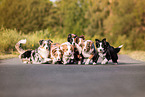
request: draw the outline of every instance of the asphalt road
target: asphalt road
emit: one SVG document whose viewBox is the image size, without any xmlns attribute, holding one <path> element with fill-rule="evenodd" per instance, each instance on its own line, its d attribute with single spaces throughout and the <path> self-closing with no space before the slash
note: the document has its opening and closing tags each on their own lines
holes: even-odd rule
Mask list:
<svg viewBox="0 0 145 97">
<path fill-rule="evenodd" d="M 145 62 L 134 60 L 125 55 L 120 55 L 119 58 L 119 64 L 117 65 L 112 65 L 111 61 L 108 65 L 101 65 L 99 59 L 99 63 L 96 65 L 62 65 L 42 64 L 38 65 L 34 64 L 22 64 L 20 60 L 17 58 L 10 59 L 6 60 L 0 60 L 0 97 L 145 97 Z"/>
</svg>

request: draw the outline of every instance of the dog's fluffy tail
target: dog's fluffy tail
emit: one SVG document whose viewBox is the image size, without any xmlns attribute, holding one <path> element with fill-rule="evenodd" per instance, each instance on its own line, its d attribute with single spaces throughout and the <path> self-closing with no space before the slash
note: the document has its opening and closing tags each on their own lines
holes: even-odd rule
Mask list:
<svg viewBox="0 0 145 97">
<path fill-rule="evenodd" d="M 116 53 L 118 53 L 122 47 L 123 45 L 118 46 L 120 47 L 115 48 Z"/>
<path fill-rule="evenodd" d="M 20 54 L 24 53 L 26 51 L 21 48 L 21 44 L 26 44 L 26 39 L 23 39 L 21 40 L 17 43 L 16 43 L 15 47 Z"/>
</svg>

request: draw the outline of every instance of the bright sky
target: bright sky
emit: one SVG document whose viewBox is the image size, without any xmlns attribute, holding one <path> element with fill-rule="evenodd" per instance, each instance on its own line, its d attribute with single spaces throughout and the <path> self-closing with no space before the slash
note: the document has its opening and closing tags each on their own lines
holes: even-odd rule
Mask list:
<svg viewBox="0 0 145 97">
<path fill-rule="evenodd" d="M 55 2 L 55 0 L 51 0 L 49 1 Z"/>
</svg>

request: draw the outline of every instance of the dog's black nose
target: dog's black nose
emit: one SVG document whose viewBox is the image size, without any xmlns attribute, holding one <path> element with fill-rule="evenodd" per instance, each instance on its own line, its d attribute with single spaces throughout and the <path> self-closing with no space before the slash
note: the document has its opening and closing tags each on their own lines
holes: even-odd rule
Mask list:
<svg viewBox="0 0 145 97">
<path fill-rule="evenodd" d="M 102 51 L 102 49 L 99 50 Z"/>
<path fill-rule="evenodd" d="M 48 49 L 48 47 L 45 48 Z"/>
</svg>

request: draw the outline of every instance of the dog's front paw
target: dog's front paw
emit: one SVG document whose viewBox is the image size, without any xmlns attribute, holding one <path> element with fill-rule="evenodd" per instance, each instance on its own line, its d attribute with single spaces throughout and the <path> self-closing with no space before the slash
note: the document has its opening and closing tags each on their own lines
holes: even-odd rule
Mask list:
<svg viewBox="0 0 145 97">
<path fill-rule="evenodd" d="M 102 64 L 107 64 L 108 62 L 109 61 L 105 58 L 101 63 Z"/>
<path fill-rule="evenodd" d="M 54 64 L 58 61 L 54 61 L 53 59 L 52 64 Z"/>
<path fill-rule="evenodd" d="M 86 60 L 85 65 L 89 64 L 90 60 L 91 59 L 87 59 L 87 62 Z"/>
<path fill-rule="evenodd" d="M 82 64 L 81 63 L 81 61 L 78 61 L 78 65 Z"/>
<path fill-rule="evenodd" d="M 113 63 L 114 65 L 118 65 L 118 63 Z"/>
<path fill-rule="evenodd" d="M 64 65 L 68 64 L 66 63 L 68 62 L 63 62 Z"/>
<path fill-rule="evenodd" d="M 63 59 L 63 64 L 66 65 L 67 63 L 66 59 Z"/>
<path fill-rule="evenodd" d="M 45 61 L 50 62 L 48 61 L 52 61 L 53 60 L 49 58 L 45 58 Z"/>
<path fill-rule="evenodd" d="M 96 65 L 98 63 L 94 62 L 93 61 L 93 65 Z"/>
</svg>

